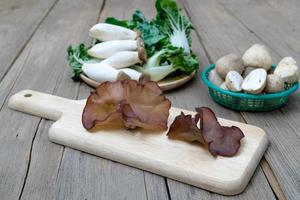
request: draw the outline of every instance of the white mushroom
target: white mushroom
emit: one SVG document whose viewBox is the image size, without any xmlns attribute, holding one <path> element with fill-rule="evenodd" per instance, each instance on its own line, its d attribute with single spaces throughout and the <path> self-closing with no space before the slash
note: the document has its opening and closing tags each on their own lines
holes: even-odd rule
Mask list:
<svg viewBox="0 0 300 200">
<path fill-rule="evenodd" d="M 244 69 L 243 63 L 240 56 L 238 54 L 232 53 L 231 53 L 220 58 L 216 63 L 216 70 L 220 76 L 221 78 L 225 79 L 226 76 L 229 71 L 235 71 L 239 73 L 241 75 Z"/>
<path fill-rule="evenodd" d="M 125 68 L 118 70 L 121 71 L 127 74 L 131 79 L 136 80 L 138 81 L 142 76 L 143 74 L 133 69 L 129 68 Z"/>
<path fill-rule="evenodd" d="M 243 82 L 243 78 L 242 77 L 238 72 L 234 71 L 229 71 L 231 72 L 228 72 L 225 80 L 226 86 L 230 91 L 239 92 L 243 89 L 242 88 L 241 86 Z"/>
<path fill-rule="evenodd" d="M 266 85 L 267 73 L 265 69 L 261 68 L 254 70 L 248 74 L 244 80 L 242 85 L 242 89 L 247 93 L 253 94 L 257 94 L 261 93 L 264 89 Z"/>
<path fill-rule="evenodd" d="M 121 51 L 101 61 L 102 64 L 109 65 L 117 69 L 119 69 L 131 66 L 138 63 L 144 63 L 146 60 L 146 52 L 144 51 L 140 52 L 136 51 Z"/>
<path fill-rule="evenodd" d="M 242 58 L 245 67 L 247 67 L 264 68 L 267 72 L 271 67 L 271 57 L 267 49 L 264 45 L 260 44 L 255 44 L 249 48 L 244 54 Z"/>
<path fill-rule="evenodd" d="M 90 78 L 98 82 L 111 81 L 115 81 L 121 78 L 127 77 L 130 78 L 124 73 L 126 72 L 119 71 L 112 67 L 111 66 L 100 63 L 85 63 L 82 65 L 82 69 L 85 74 Z"/>
<path fill-rule="evenodd" d="M 220 86 L 220 88 L 225 90 L 229 90 L 226 85 L 226 82 L 223 82 Z"/>
<path fill-rule="evenodd" d="M 246 67 L 242 75 L 244 79 L 251 71 L 252 71 L 257 68 L 251 67 Z"/>
<path fill-rule="evenodd" d="M 224 81 L 219 75 L 214 68 L 213 70 L 211 70 L 208 76 L 209 81 L 218 86 L 220 86 Z"/>
<path fill-rule="evenodd" d="M 297 65 L 295 60 L 291 57 L 285 57 L 279 62 L 277 67 L 275 69 L 274 73 L 282 78 L 284 82 L 291 83 L 297 82 L 299 78 L 299 69 Z"/>
<path fill-rule="evenodd" d="M 90 29 L 89 34 L 92 37 L 100 40 L 100 41 L 119 40 L 134 40 L 140 35 L 136 32 L 131 30 L 120 26 L 104 23 L 100 23 L 95 25 Z"/>
<path fill-rule="evenodd" d="M 284 83 L 283 79 L 279 76 L 275 74 L 270 74 L 268 75 L 267 76 L 267 80 L 265 90 L 268 93 L 272 93 L 279 92 L 283 90 L 284 90 Z"/>
<path fill-rule="evenodd" d="M 90 56 L 101 59 L 104 59 L 112 55 L 121 51 L 136 51 L 138 47 L 137 41 L 135 40 L 114 40 L 110 41 L 107 41 L 99 43 L 95 45 L 87 51 Z"/>
</svg>

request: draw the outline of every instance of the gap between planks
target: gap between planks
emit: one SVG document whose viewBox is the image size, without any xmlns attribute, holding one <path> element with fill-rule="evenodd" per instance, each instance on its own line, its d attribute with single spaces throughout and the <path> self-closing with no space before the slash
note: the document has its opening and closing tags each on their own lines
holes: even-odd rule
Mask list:
<svg viewBox="0 0 300 200">
<path fill-rule="evenodd" d="M 29 154 L 28 163 L 25 175 L 22 186 L 20 194 L 18 199 L 20 200 L 22 197 L 23 193 L 27 180 L 28 174 L 30 169 L 31 159 L 32 152 L 35 141 L 36 136 L 39 130 L 40 130 L 40 126 L 42 122 L 42 121 L 46 121 L 46 119 L 40 118 L 36 128 L 35 131 L 30 147 Z M 53 91 L 52 90 L 51 94 L 55 94 L 56 90 L 57 91 L 61 78 L 62 80 L 62 75 L 57 78 L 57 80 L 58 80 L 55 85 Z M 59 166 L 60 167 L 63 156 L 64 155 L 65 147 L 63 147 L 63 150 L 60 161 Z M 57 177 L 59 172 L 58 170 Z M 55 1 L 57 2 L 59 0 Z"/>
<path fill-rule="evenodd" d="M 263 156 L 261 161 L 259 165 L 260 165 L 265 176 L 274 194 L 278 199 L 282 200 L 286 200 L 286 197 L 275 176 L 272 169 L 267 161 L 264 156 Z M 250 33 L 254 34 L 257 38 L 263 42 L 265 41 L 252 30 L 250 29 L 232 13 L 218 0 L 216 1 L 225 9 L 227 13 L 233 17 L 243 25 Z M 213 63 L 213 61 L 207 49 L 202 41 L 202 38 L 200 34 L 196 28 L 195 30 L 196 36 L 198 39 L 202 49 L 204 50 L 205 54 L 205 55 L 209 61 L 209 62 Z M 193 20 L 192 19 L 186 7 L 186 3 L 182 1 L 182 6 L 186 14 L 190 20 L 191 21 Z M 244 123 L 248 124 L 247 120 L 245 118 L 241 112 L 238 112 L 242 119 Z M 283 110 L 279 109 L 281 113 L 282 111 Z M 166 181 L 167 187 L 168 189 L 168 185 Z M 274 49 L 271 50 L 273 50 L 277 53 Z"/>
<path fill-rule="evenodd" d="M 27 167 L 25 175 L 21 189 L 18 199 L 20 200 L 22 197 L 25 186 L 27 179 L 31 164 L 32 153 L 33 147 L 34 142 L 39 129 L 41 123 L 43 119 L 41 117 L 37 125 L 37 129 L 36 127 L 35 131 L 31 144 L 29 152 L 28 161 Z"/>
<path fill-rule="evenodd" d="M 260 163 L 260 165 L 263 170 L 265 176 L 266 176 L 269 183 L 272 189 L 276 196 L 279 200 L 287 200 L 287 199 L 276 178 L 270 166 L 264 157 L 263 157 Z"/>
</svg>

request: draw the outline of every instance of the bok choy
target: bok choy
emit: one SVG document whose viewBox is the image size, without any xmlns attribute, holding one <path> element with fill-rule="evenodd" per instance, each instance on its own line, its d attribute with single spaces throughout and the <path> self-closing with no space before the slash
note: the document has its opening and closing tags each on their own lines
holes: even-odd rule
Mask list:
<svg viewBox="0 0 300 200">
<path fill-rule="evenodd" d="M 161 50 L 157 52 L 152 56 L 148 59 L 147 63 L 142 67 L 137 67 L 137 66 L 134 68 L 140 71 L 144 74 L 148 76 L 149 76 L 152 81 L 159 81 L 161 80 L 170 74 L 178 70 L 179 70 L 183 73 L 189 74 L 198 69 L 198 62 L 195 56 L 191 55 L 186 55 L 183 48 L 179 48 L 169 45 L 168 46 Z"/>
<path fill-rule="evenodd" d="M 100 22 L 101 27 L 99 29 L 99 24 L 91 29 L 90 34 L 94 34 L 94 37 L 100 39 L 95 42 L 99 43 L 89 50 L 90 56 L 87 48 L 82 44 L 68 48 L 68 60 L 73 72 L 73 79 L 76 79 L 82 71 L 82 65 L 87 62 L 95 62 L 91 56 L 106 59 L 102 61 L 96 59 L 96 61 L 114 67 L 118 69 L 124 67 L 133 67 L 144 74 L 150 76 L 151 80 L 155 81 L 159 81 L 175 72 L 189 74 L 197 70 L 199 64 L 197 58 L 193 53 L 191 49 L 191 40 L 190 33 L 193 28 L 192 24 L 186 16 L 182 12 L 181 8 L 177 7 L 176 0 L 156 0 L 155 6 L 157 13 L 154 19 L 149 20 L 144 16 L 142 12 L 138 10 L 133 13 L 131 20 L 120 20 L 113 17 L 110 17 L 105 20 L 106 25 Z M 116 37 L 118 30 L 126 28 L 128 33 L 135 33 L 130 35 L 135 35 L 129 39 L 123 38 L 122 44 L 115 39 L 107 41 L 98 36 L 109 31 L 102 29 L 104 25 L 110 28 L 111 32 L 107 35 Z M 137 35 L 143 41 L 144 47 L 136 46 L 135 40 Z M 129 53 L 132 53 L 134 59 L 130 59 Z M 127 62 L 127 60 L 132 60 L 135 62 Z"/>
</svg>

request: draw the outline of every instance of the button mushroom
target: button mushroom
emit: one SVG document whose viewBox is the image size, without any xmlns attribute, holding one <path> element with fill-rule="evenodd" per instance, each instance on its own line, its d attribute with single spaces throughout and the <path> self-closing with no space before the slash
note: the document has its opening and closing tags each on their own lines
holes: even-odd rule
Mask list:
<svg viewBox="0 0 300 200">
<path fill-rule="evenodd" d="M 297 65 L 296 66 L 296 61 L 291 57 L 284 57 L 278 64 L 278 65 L 275 70 L 274 73 L 282 78 L 284 82 L 291 83 L 297 82 L 299 78 L 299 69 Z"/>
<path fill-rule="evenodd" d="M 218 86 L 222 84 L 224 81 L 219 75 L 214 68 L 213 70 L 211 70 L 208 76 L 209 81 Z"/>
<path fill-rule="evenodd" d="M 226 86 L 230 91 L 239 92 L 242 90 L 241 86 L 243 82 L 243 78 L 242 77 L 238 72 L 234 71 L 229 71 L 227 75 L 225 81 Z"/>
<path fill-rule="evenodd" d="M 267 73 L 265 69 L 260 68 L 252 71 L 244 80 L 242 84 L 242 89 L 247 93 L 253 94 L 257 94 L 261 93 L 264 89 L 266 85 Z"/>
<path fill-rule="evenodd" d="M 104 23 L 100 23 L 95 25 L 90 29 L 89 34 L 90 36 L 97 39 L 101 41 L 120 40 L 134 40 L 139 36 L 138 32 L 133 31 L 129 29 L 120 26 Z"/>
<path fill-rule="evenodd" d="M 241 75 L 244 69 L 243 63 L 240 56 L 238 54 L 232 53 L 231 53 L 220 58 L 216 63 L 216 70 L 220 76 L 221 78 L 225 79 L 226 76 L 229 71 L 235 71 L 239 73 Z"/>
<path fill-rule="evenodd" d="M 226 82 L 224 82 L 219 86 L 221 89 L 228 90 L 229 90 L 226 85 Z"/>
<path fill-rule="evenodd" d="M 271 67 L 271 57 L 267 49 L 264 45 L 260 44 L 255 44 L 249 48 L 244 54 L 242 58 L 245 67 L 247 67 L 264 68 L 267 72 Z"/>
<path fill-rule="evenodd" d="M 268 77 L 267 78 L 265 90 L 268 93 L 274 93 L 279 92 L 283 90 L 284 90 L 284 83 L 283 79 L 279 76 L 275 74 L 270 74 L 266 76 Z"/>
<path fill-rule="evenodd" d="M 252 71 L 257 68 L 251 67 L 246 67 L 242 75 L 244 79 L 251 71 Z"/>
</svg>

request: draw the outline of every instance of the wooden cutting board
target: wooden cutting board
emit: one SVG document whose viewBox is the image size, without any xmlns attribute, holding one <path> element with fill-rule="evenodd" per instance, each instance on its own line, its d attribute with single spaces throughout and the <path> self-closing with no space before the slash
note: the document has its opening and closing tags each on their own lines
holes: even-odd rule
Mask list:
<svg viewBox="0 0 300 200">
<path fill-rule="evenodd" d="M 72 100 L 38 92 L 29 90 L 24 90 L 12 96 L 9 102 L 9 107 L 13 109 L 34 115 L 57 121 L 51 127 L 49 131 L 49 137 L 51 141 L 102 157 L 158 174 L 208 190 L 225 195 L 233 195 L 242 192 L 248 183 L 266 149 L 268 141 L 266 133 L 261 128 L 237 122 L 219 118 L 219 122 L 223 125 L 229 126 L 234 125 L 242 129 L 245 135 L 241 142 L 241 148 L 236 156 L 229 158 L 219 156 L 215 158 L 204 148 L 200 144 L 168 139 L 165 133 L 156 133 L 139 130 L 130 131 L 124 130 L 105 130 L 94 133 L 90 133 L 83 128 L 81 120 L 82 111 L 85 104 L 85 100 Z M 172 107 L 170 111 L 169 124 L 173 121 L 174 117 L 182 111 L 187 114 L 193 114 L 194 112 Z"/>
</svg>

